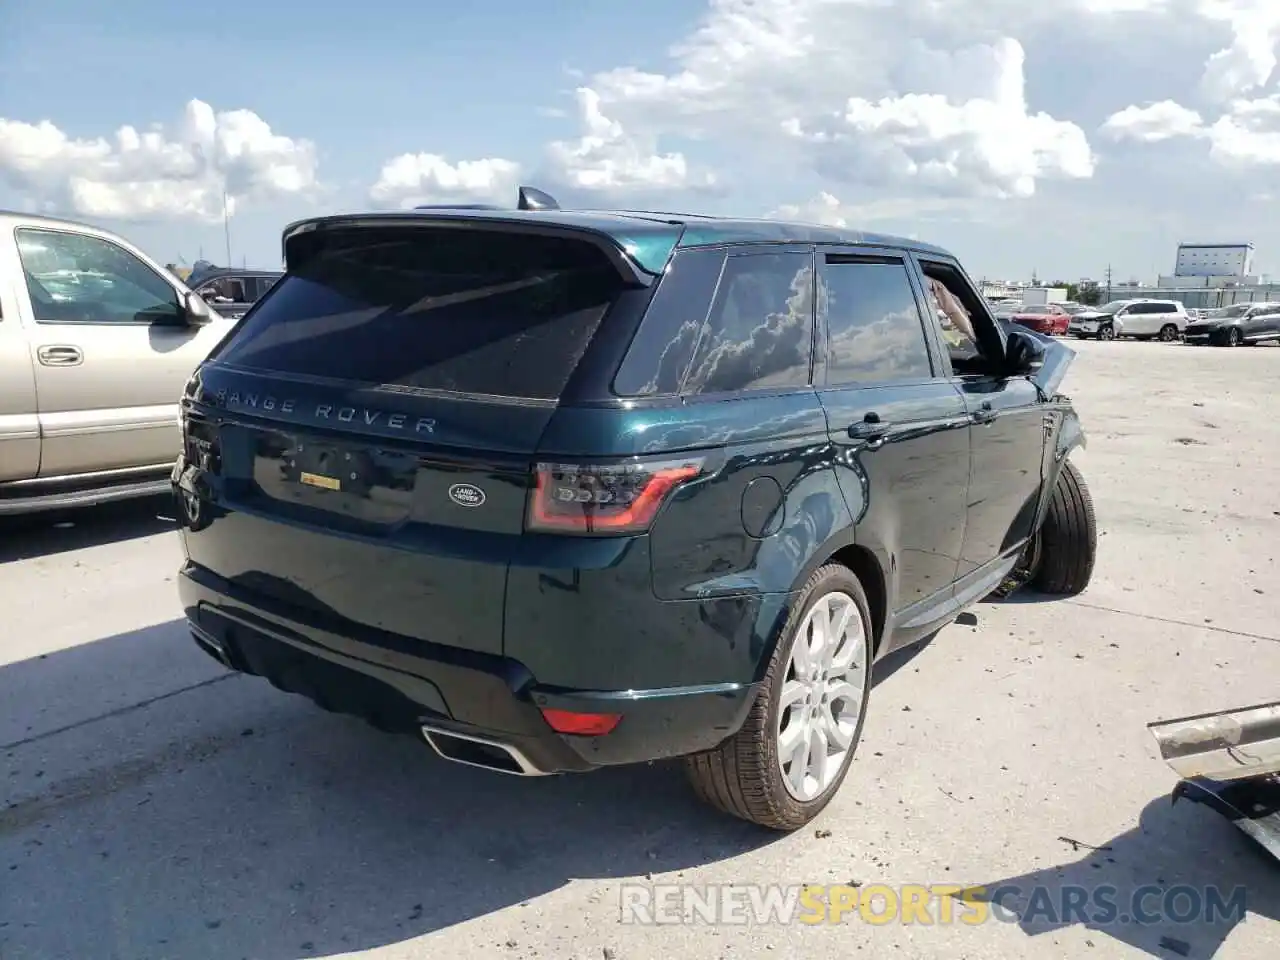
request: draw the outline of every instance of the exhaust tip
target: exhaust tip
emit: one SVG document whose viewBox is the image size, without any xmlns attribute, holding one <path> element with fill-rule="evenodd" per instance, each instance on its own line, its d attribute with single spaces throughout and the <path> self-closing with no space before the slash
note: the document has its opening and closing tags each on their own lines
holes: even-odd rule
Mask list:
<svg viewBox="0 0 1280 960">
<path fill-rule="evenodd" d="M 441 758 L 452 762 L 516 776 L 546 776 L 546 771 L 540 770 L 519 748 L 491 739 L 467 735 L 423 725 L 420 729 L 425 741 Z"/>
</svg>

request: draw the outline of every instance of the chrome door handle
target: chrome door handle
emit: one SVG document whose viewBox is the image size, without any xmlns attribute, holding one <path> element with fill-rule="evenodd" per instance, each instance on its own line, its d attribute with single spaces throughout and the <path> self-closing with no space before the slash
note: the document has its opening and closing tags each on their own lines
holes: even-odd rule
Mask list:
<svg viewBox="0 0 1280 960">
<path fill-rule="evenodd" d="M 37 352 L 37 356 L 41 364 L 48 366 L 67 366 L 78 365 L 83 362 L 83 354 L 79 347 L 67 345 L 51 345 L 40 347 Z"/>
<path fill-rule="evenodd" d="M 988 424 L 994 421 L 998 417 L 998 412 L 993 409 L 990 402 L 984 402 L 978 410 L 974 411 L 971 415 L 972 421 L 977 424 Z"/>
</svg>

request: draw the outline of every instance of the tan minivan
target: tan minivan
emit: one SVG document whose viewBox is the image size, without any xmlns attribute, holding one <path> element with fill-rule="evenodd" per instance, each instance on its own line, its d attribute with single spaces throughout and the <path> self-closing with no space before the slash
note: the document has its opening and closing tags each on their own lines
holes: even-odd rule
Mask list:
<svg viewBox="0 0 1280 960">
<path fill-rule="evenodd" d="M 178 402 L 192 372 L 236 321 L 220 316 L 177 278 L 124 239 L 103 230 L 74 222 L 0 212 L 0 515 L 86 505 L 169 491 L 169 473 L 180 449 Z"/>
</svg>

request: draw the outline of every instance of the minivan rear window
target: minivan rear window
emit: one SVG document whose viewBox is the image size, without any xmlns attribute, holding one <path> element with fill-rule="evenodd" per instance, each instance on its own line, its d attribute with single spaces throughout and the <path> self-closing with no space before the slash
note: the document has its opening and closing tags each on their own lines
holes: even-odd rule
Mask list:
<svg viewBox="0 0 1280 960">
<path fill-rule="evenodd" d="M 609 307 L 623 290 L 623 279 L 602 251 L 587 242 L 571 238 L 478 229 L 410 225 L 338 229 L 308 238 L 309 253 L 281 279 L 216 354 L 219 361 L 254 369 L 368 384 L 383 384 L 469 394 L 536 399 L 558 399 Z"/>
</svg>

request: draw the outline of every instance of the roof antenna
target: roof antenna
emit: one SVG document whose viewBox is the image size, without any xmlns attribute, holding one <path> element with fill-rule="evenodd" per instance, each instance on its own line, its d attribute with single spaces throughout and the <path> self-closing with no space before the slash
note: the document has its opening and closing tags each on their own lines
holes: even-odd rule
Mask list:
<svg viewBox="0 0 1280 960">
<path fill-rule="evenodd" d="M 560 209 L 558 202 L 547 193 L 531 186 L 520 186 L 518 196 L 518 210 L 556 210 Z"/>
</svg>

